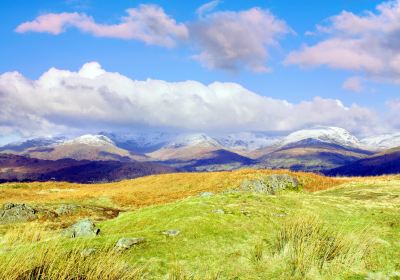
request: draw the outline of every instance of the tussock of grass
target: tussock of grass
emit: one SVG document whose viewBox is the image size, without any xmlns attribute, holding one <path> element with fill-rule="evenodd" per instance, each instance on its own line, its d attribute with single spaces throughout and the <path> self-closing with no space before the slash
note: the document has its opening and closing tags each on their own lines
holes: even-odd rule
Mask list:
<svg viewBox="0 0 400 280">
<path fill-rule="evenodd" d="M 79 246 L 69 250 L 56 243 L 50 244 L 48 243 L 39 245 L 34 248 L 27 248 L 16 253 L 10 252 L 6 254 L 0 255 L 0 279 L 15 280 L 51 280 L 55 279 L 60 280 L 95 280 L 99 279 L 120 280 L 128 280 L 145 279 L 145 274 L 143 268 L 136 268 L 129 265 L 123 261 L 121 255 L 114 251 L 105 249 L 97 251 L 94 255 L 86 256 L 81 254 L 83 247 Z"/>
<path fill-rule="evenodd" d="M 29 222 L 31 223 L 17 224 L 12 226 L 8 228 L 4 236 L 0 239 L 0 243 L 4 246 L 15 246 L 23 244 L 29 244 L 39 242 L 49 238 L 51 234 L 50 231 L 46 230 L 45 225 L 40 223 Z"/>
<path fill-rule="evenodd" d="M 325 271 L 335 274 L 335 271 L 354 270 L 362 269 L 371 251 L 372 245 L 371 239 L 364 234 L 359 234 L 355 237 L 333 230 L 313 216 L 307 216 L 303 217 L 295 217 L 286 221 L 278 233 L 274 253 L 287 261 L 292 275 L 300 275 L 304 276 L 312 272 L 320 272 Z"/>
</svg>

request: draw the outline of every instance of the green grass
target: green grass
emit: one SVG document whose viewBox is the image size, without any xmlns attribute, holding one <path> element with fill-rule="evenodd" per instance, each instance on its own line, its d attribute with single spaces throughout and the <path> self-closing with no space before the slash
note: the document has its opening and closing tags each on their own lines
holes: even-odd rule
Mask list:
<svg viewBox="0 0 400 280">
<path fill-rule="evenodd" d="M 118 270 L 123 262 L 140 271 L 144 279 L 361 279 L 392 275 L 392 279 L 399 279 L 394 276 L 400 269 L 400 180 L 372 179 L 364 182 L 350 183 L 331 190 L 313 193 L 301 192 L 284 192 L 276 196 L 237 192 L 226 192 L 207 197 L 195 196 L 164 205 L 150 206 L 133 211 L 122 213 L 116 218 L 100 222 L 101 234 L 95 238 L 68 239 L 60 238 L 56 232 L 35 241 L 28 235 L 25 243 L 19 238 L 17 243 L 7 242 L 10 238 L 9 232 L 0 244 L 0 263 L 7 256 L 28 250 L 33 253 L 43 245 L 56 243 L 67 251 L 78 247 L 97 248 L 103 251 L 103 257 L 107 258 L 107 254 L 120 237 L 145 237 L 147 242 L 115 256 L 111 254 L 119 263 Z M 181 230 L 181 234 L 175 237 L 166 237 L 160 233 L 169 229 Z M 218 209 L 223 209 L 225 214 L 213 213 Z M 10 248 L 11 252 L 1 252 Z"/>
</svg>

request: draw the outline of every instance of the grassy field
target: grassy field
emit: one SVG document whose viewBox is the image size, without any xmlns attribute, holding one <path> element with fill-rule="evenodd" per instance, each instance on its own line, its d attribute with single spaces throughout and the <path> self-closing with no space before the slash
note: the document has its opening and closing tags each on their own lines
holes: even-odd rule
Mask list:
<svg viewBox="0 0 400 280">
<path fill-rule="evenodd" d="M 8 202 L 23 203 L 50 210 L 68 202 L 81 206 L 77 212 L 66 217 L 52 217 L 44 216 L 33 222 L 0 226 L 0 279 L 372 279 L 400 279 L 400 178 L 395 176 L 370 178 L 328 178 L 308 173 L 292 173 L 285 171 L 267 171 L 244 170 L 232 172 L 200 173 L 159 175 L 111 184 L 85 185 L 52 182 L 46 183 L 10 184 L 0 185 L 0 204 Z M 276 173 L 289 173 L 305 185 L 302 191 L 286 191 L 273 195 L 234 191 L 243 180 Z M 62 229 L 84 217 L 93 217 L 101 231 L 98 237 L 72 239 L 61 236 Z M 121 237 L 144 237 L 146 242 L 123 252 L 117 252 L 112 248 Z M 170 229 L 180 230 L 180 234 L 175 237 L 167 237 L 161 233 Z M 95 255 L 83 256 L 80 252 L 86 248 L 97 248 Z M 209 196 L 201 196 L 202 192 L 214 192 Z"/>
</svg>

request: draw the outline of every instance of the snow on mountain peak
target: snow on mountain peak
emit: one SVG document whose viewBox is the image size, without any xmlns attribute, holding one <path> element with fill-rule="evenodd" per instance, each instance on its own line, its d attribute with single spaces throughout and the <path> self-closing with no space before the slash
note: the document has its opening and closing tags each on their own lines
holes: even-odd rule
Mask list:
<svg viewBox="0 0 400 280">
<path fill-rule="evenodd" d="M 95 146 L 110 145 L 114 145 L 114 142 L 109 138 L 103 135 L 95 135 L 88 134 L 69 140 L 65 141 L 63 144 L 69 145 L 74 144 L 82 144 Z"/>
<path fill-rule="evenodd" d="M 166 147 L 171 148 L 177 148 L 190 146 L 211 147 L 220 147 L 221 145 L 214 139 L 205 134 L 199 133 L 197 134 L 188 134 L 180 136 L 174 140 L 175 141 L 169 143 Z"/>
<path fill-rule="evenodd" d="M 365 138 L 361 140 L 361 143 L 367 147 L 373 149 L 387 149 L 391 148 L 398 147 L 400 146 L 400 133 L 394 133 L 392 134 L 387 134 L 369 137 Z"/>
<path fill-rule="evenodd" d="M 342 128 L 336 127 L 315 127 L 317 128 L 306 129 L 297 131 L 290 134 L 282 140 L 280 144 L 282 146 L 308 139 L 314 139 L 323 142 L 341 145 L 343 146 L 358 147 L 361 145 L 358 139 L 346 130 Z"/>
</svg>

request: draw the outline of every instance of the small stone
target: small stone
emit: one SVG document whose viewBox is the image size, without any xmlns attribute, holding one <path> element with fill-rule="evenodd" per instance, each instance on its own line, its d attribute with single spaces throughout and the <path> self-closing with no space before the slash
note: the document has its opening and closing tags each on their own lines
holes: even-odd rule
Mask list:
<svg viewBox="0 0 400 280">
<path fill-rule="evenodd" d="M 65 235 L 72 238 L 92 236 L 92 237 L 96 236 L 100 233 L 100 229 L 96 227 L 96 226 L 92 220 L 88 219 L 86 219 L 79 221 L 73 225 L 69 228 L 65 230 Z"/>
<path fill-rule="evenodd" d="M 162 233 L 164 235 L 170 237 L 175 237 L 179 235 L 180 233 L 180 231 L 178 230 L 174 230 L 170 229 L 172 230 L 167 230 Z"/>
<path fill-rule="evenodd" d="M 204 192 L 200 194 L 200 197 L 210 197 L 214 195 L 214 193 L 210 192 Z"/>
<path fill-rule="evenodd" d="M 85 248 L 87 249 L 83 249 L 81 252 L 81 256 L 84 257 L 88 257 L 96 253 L 97 250 L 94 248 Z"/>
<path fill-rule="evenodd" d="M 212 213 L 217 214 L 225 214 L 225 211 L 222 209 L 216 209 L 212 211 L 214 212 Z"/>
<path fill-rule="evenodd" d="M 284 217 L 288 215 L 285 213 L 276 213 L 278 214 L 274 214 L 274 216 L 279 217 Z"/>
<path fill-rule="evenodd" d="M 140 237 L 138 238 L 123 238 L 119 239 L 115 246 L 116 249 L 119 250 L 127 250 L 131 248 L 131 247 L 145 242 L 145 238 Z"/>
</svg>

